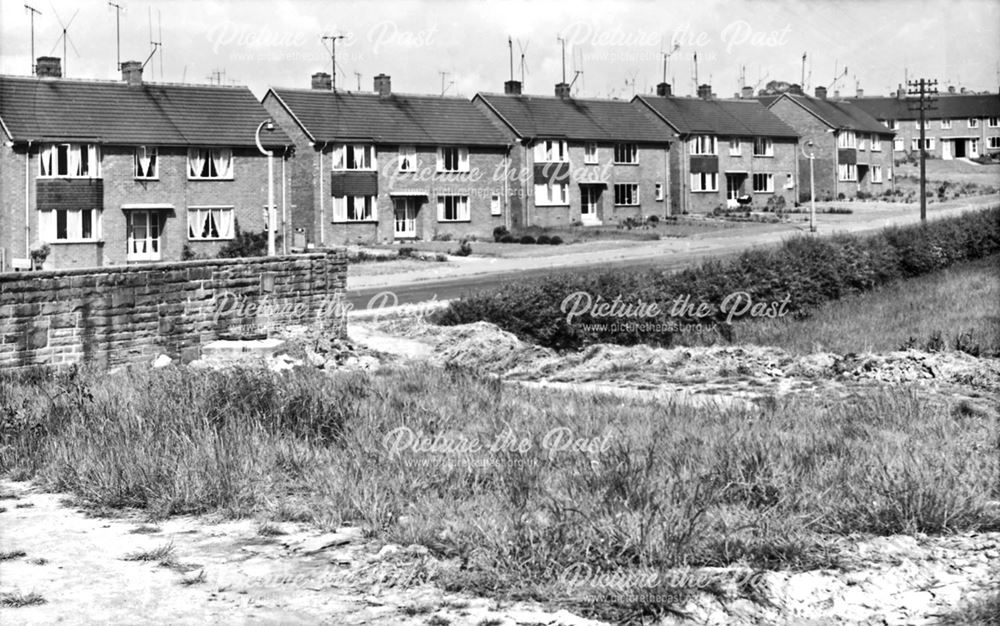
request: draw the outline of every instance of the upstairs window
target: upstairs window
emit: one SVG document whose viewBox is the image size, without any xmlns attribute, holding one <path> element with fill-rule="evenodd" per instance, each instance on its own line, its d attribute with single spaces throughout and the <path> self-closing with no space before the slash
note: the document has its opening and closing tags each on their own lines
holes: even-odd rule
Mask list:
<svg viewBox="0 0 1000 626">
<path fill-rule="evenodd" d="M 879 153 L 882 149 L 881 137 L 877 135 L 873 134 L 870 136 L 871 150 Z"/>
<path fill-rule="evenodd" d="M 470 167 L 469 152 L 467 148 L 447 147 L 438 148 L 437 157 L 437 172 L 470 172 Z"/>
<path fill-rule="evenodd" d="M 146 146 L 141 146 L 136 148 L 134 162 L 134 177 L 138 179 L 158 179 L 158 154 L 157 149 Z"/>
<path fill-rule="evenodd" d="M 988 117 L 987 120 L 987 126 L 990 128 L 995 128 L 1000 127 L 1000 118 L 996 117 Z"/>
<path fill-rule="evenodd" d="M 100 165 L 101 155 L 99 146 L 92 144 L 78 144 L 67 143 L 63 144 L 43 144 L 39 156 L 39 177 L 100 178 Z"/>
<path fill-rule="evenodd" d="M 415 172 L 417 168 L 416 150 L 414 146 L 399 146 L 398 169 L 399 172 Z"/>
<path fill-rule="evenodd" d="M 598 147 L 596 143 L 586 143 L 584 149 L 584 164 L 599 164 L 599 158 Z"/>
<path fill-rule="evenodd" d="M 837 136 L 839 148 L 857 148 L 857 140 L 855 132 L 853 131 L 844 130 L 839 132 Z"/>
<path fill-rule="evenodd" d="M 331 162 L 332 160 L 332 169 L 336 171 L 351 170 L 376 170 L 375 150 L 373 145 L 338 144 L 333 147 Z"/>
<path fill-rule="evenodd" d="M 729 141 L 729 156 L 733 156 L 738 157 L 742 155 L 742 144 L 739 138 L 731 138 Z"/>
<path fill-rule="evenodd" d="M 881 120 L 883 124 L 891 130 L 898 130 L 898 121 L 893 119 L 894 120 Z"/>
<path fill-rule="evenodd" d="M 968 128 L 973 129 L 980 127 L 979 126 L 979 119 L 977 118 L 970 118 L 967 120 Z"/>
<path fill-rule="evenodd" d="M 568 162 L 568 151 L 566 141 L 558 140 L 543 140 L 536 143 L 534 147 L 534 160 L 536 163 L 557 162 Z"/>
<path fill-rule="evenodd" d="M 941 119 L 940 122 L 940 128 L 943 129 L 951 129 L 952 127 L 952 121 L 949 119 Z"/>
<path fill-rule="evenodd" d="M 753 156 L 760 157 L 774 157 L 773 141 L 770 138 L 762 137 L 755 137 L 753 143 Z"/>
<path fill-rule="evenodd" d="M 709 135 L 699 135 L 692 137 L 689 141 L 689 150 L 692 155 L 717 155 L 717 137 Z"/>
<path fill-rule="evenodd" d="M 921 127 L 920 120 L 916 120 L 915 119 L 914 124 L 915 129 L 920 130 Z M 923 127 L 926 130 L 930 129 L 930 121 L 925 119 Z"/>
<path fill-rule="evenodd" d="M 637 144 L 628 143 L 626 144 L 616 144 L 614 150 L 614 163 L 619 164 L 638 164 L 638 159 Z"/>
<path fill-rule="evenodd" d="M 188 179 L 233 179 L 233 157 L 231 149 L 198 149 L 194 148 L 188 150 Z"/>
</svg>

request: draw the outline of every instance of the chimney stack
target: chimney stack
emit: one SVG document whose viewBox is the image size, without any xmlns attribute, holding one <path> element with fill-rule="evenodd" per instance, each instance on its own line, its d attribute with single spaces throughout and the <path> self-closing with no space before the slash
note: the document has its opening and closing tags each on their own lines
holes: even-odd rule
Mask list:
<svg viewBox="0 0 1000 626">
<path fill-rule="evenodd" d="M 749 99 L 753 97 L 753 86 L 742 86 L 740 97 L 743 99 Z"/>
<path fill-rule="evenodd" d="M 138 86 L 142 84 L 142 76 L 143 70 L 142 63 L 138 61 L 126 61 L 121 63 L 122 80 L 130 86 Z"/>
<path fill-rule="evenodd" d="M 960 90 L 960 94 L 965 94 L 967 90 L 966 89 L 965 87 L 961 87 Z"/>
<path fill-rule="evenodd" d="M 311 84 L 311 88 L 315 90 L 332 90 L 332 82 L 331 75 L 325 72 L 317 72 L 312 75 Z"/>
<path fill-rule="evenodd" d="M 710 100 L 712 97 L 712 93 L 711 86 L 707 84 L 703 84 L 698 86 L 698 90 L 697 92 L 698 98 L 705 100 Z"/>
<path fill-rule="evenodd" d="M 555 95 L 560 98 L 566 99 L 570 98 L 570 85 L 564 82 L 560 82 L 555 85 Z"/>
<path fill-rule="evenodd" d="M 61 59 L 58 57 L 43 56 L 37 58 L 36 67 L 36 76 L 41 77 L 61 78 L 62 74 L 61 69 Z"/>
<path fill-rule="evenodd" d="M 509 80 L 504 82 L 504 93 L 507 95 L 521 95 L 522 91 L 522 83 L 519 81 L 513 80 Z"/>
<path fill-rule="evenodd" d="M 390 77 L 382 72 L 374 77 L 374 89 L 380 96 L 385 97 L 391 95 L 391 81 Z"/>
<path fill-rule="evenodd" d="M 906 91 L 903 87 L 902 84 L 899 84 L 897 90 L 896 95 L 897 99 L 901 100 L 905 99 L 906 95 Z"/>
<path fill-rule="evenodd" d="M 948 93 L 950 94 L 954 94 L 956 91 L 956 89 L 954 85 L 949 85 L 948 88 Z"/>
<path fill-rule="evenodd" d="M 856 91 L 856 98 L 860 98 L 864 97 L 864 91 L 862 88 L 858 87 Z"/>
<path fill-rule="evenodd" d="M 803 95 L 802 85 L 797 84 L 792 84 L 787 88 L 787 93 L 794 95 Z"/>
<path fill-rule="evenodd" d="M 656 95 L 662 97 L 668 97 L 672 96 L 672 88 L 670 83 L 663 82 L 656 85 Z"/>
<path fill-rule="evenodd" d="M 815 89 L 815 97 L 821 99 L 827 99 L 827 88 L 823 86 L 817 86 Z"/>
</svg>

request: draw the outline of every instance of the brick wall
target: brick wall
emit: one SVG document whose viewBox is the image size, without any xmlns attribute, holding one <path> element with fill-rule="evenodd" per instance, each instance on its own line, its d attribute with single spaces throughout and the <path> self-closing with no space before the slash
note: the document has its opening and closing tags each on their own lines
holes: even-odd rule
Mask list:
<svg viewBox="0 0 1000 626">
<path fill-rule="evenodd" d="M 837 176 L 837 148 L 836 139 L 833 134 L 827 132 L 828 126 L 797 104 L 786 98 L 778 99 L 769 110 L 798 132 L 800 145 L 812 140 L 815 145 L 814 175 L 815 179 L 815 193 L 817 200 L 836 197 L 839 192 Z M 800 202 L 808 201 L 810 197 L 809 174 L 809 159 L 804 157 L 800 151 L 798 155 L 799 184 L 798 189 Z"/>
<path fill-rule="evenodd" d="M 81 362 L 105 367 L 151 359 L 162 353 L 187 362 L 197 357 L 201 345 L 215 339 L 264 333 L 289 324 L 319 324 L 338 337 L 345 332 L 344 310 L 338 306 L 346 284 L 346 257 L 342 250 L 305 255 L 192 261 L 136 266 L 9 273 L 0 273 L 0 368 L 19 368 L 41 365 L 56 366 Z"/>
</svg>

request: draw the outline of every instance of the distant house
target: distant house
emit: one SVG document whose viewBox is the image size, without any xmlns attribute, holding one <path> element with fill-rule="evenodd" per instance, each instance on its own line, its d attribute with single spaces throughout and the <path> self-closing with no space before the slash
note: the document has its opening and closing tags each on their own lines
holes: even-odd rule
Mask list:
<svg viewBox="0 0 1000 626">
<path fill-rule="evenodd" d="M 670 153 L 670 195 L 671 213 L 708 213 L 717 208 L 738 206 L 737 197 L 748 196 L 754 209 L 790 207 L 795 203 L 795 188 L 802 185 L 797 170 L 797 132 L 756 100 L 723 100 L 712 97 L 710 85 L 701 85 L 698 97 L 672 97 L 669 84 L 663 83 L 657 86 L 657 96 L 636 96 L 633 102 L 646 108 L 669 126 L 679 137 Z"/>
<path fill-rule="evenodd" d="M 516 145 L 511 152 L 512 170 L 519 174 L 512 190 L 512 223 L 517 226 L 549 226 L 615 224 L 624 220 L 667 215 L 668 155 L 673 133 L 644 109 L 627 101 L 573 98 L 566 83 L 556 85 L 556 97 L 522 95 L 520 81 L 507 81 L 504 94 L 479 93 L 472 102 L 490 116 Z"/>
<path fill-rule="evenodd" d="M 985 154 L 1000 155 L 1000 94 L 963 94 L 949 93 L 939 95 L 925 114 L 925 149 L 929 156 L 946 160 L 961 158 L 976 158 Z M 901 86 L 894 97 L 859 97 L 845 99 L 877 119 L 896 133 L 893 143 L 893 150 L 897 157 L 919 151 L 919 113 L 908 99 L 906 93 Z"/>
<path fill-rule="evenodd" d="M 466 99 L 392 93 L 390 77 L 380 73 L 374 80 L 374 93 L 333 91 L 328 73 L 314 74 L 311 89 L 270 88 L 263 100 L 263 105 L 294 140 L 297 155 L 292 159 L 290 187 L 293 219 L 299 245 L 315 245 L 427 240 L 439 237 L 490 236 L 494 228 L 508 223 L 507 180 L 509 141 L 486 116 Z"/>
<path fill-rule="evenodd" d="M 797 132 L 800 138 L 799 180 L 809 181 L 810 161 L 806 154 L 815 155 L 814 172 L 817 199 L 854 198 L 861 192 L 877 196 L 893 186 L 893 168 L 892 143 L 894 132 L 858 106 L 842 100 L 827 99 L 826 88 L 816 87 L 816 97 L 805 96 L 796 85 L 791 90 L 776 97 L 766 97 L 768 109 Z M 804 201 L 810 197 L 809 184 L 801 184 L 799 188 L 799 198 Z"/>
<path fill-rule="evenodd" d="M 260 232 L 266 228 L 267 160 L 256 148 L 255 131 L 268 114 L 247 88 L 143 83 L 141 63 L 124 62 L 122 81 L 62 80 L 59 58 L 40 57 L 35 77 L 0 76 L 0 177 L 3 192 L 0 201 L 0 270 L 26 267 L 32 246 L 47 242 L 51 250 L 44 268 L 84 267 L 181 259 L 186 248 L 193 254 L 214 256 L 222 245 L 234 238 L 237 222 L 243 230 Z M 263 142 L 280 157 L 290 140 L 279 130 L 264 133 Z M 276 198 L 280 198 L 280 181 L 276 181 Z"/>
</svg>

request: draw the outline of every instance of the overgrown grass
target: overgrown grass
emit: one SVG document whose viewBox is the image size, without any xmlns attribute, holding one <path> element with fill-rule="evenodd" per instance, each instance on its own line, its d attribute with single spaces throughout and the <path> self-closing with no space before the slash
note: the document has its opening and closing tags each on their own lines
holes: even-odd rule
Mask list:
<svg viewBox="0 0 1000 626">
<path fill-rule="evenodd" d="M 436 574 L 444 587 L 498 595 L 569 601 L 580 594 L 559 577 L 578 562 L 602 572 L 659 570 L 678 566 L 742 564 L 757 568 L 800 567 L 834 563 L 825 538 L 852 533 L 942 533 L 1000 528 L 1000 519 L 986 504 L 1000 494 L 1000 428 L 994 418 L 975 411 L 956 419 L 947 403 L 925 400 L 906 390 L 871 391 L 843 403 L 808 397 L 774 400 L 759 410 L 685 406 L 511 387 L 460 369 L 417 367 L 366 374 L 332 376 L 306 369 L 282 374 L 251 370 L 230 373 L 177 369 L 128 371 L 97 375 L 0 376 L 0 406 L 4 407 L 0 469 L 34 475 L 45 483 L 107 504 L 146 506 L 160 513 L 209 510 L 281 518 L 281 510 L 295 510 L 323 528 L 347 522 L 362 523 L 387 542 L 426 545 L 437 557 L 463 564 Z M 390 449 L 388 435 L 404 428 L 451 453 Z M 554 431 L 588 445 L 551 451 Z M 628 604 L 622 610 L 656 612 L 664 607 Z M 479 451 L 455 451 L 460 442 L 481 442 Z M 170 558 L 150 551 L 146 559 Z"/>
<path fill-rule="evenodd" d="M 13 592 L 0 593 L 0 607 L 13 608 L 19 608 L 38 605 L 46 603 L 45 598 L 36 592 L 31 592 L 26 594 Z"/>
<path fill-rule="evenodd" d="M 725 338 L 717 330 L 684 332 L 676 338 L 677 345 L 750 344 L 777 346 L 794 353 L 805 354 L 817 351 L 828 351 L 842 354 L 851 353 L 890 351 L 906 347 L 935 350 L 935 337 L 940 337 L 936 350 L 961 350 L 985 356 L 1000 356 L 1000 256 L 995 255 L 982 260 L 964 264 L 926 276 L 899 281 L 869 293 L 849 296 L 820 306 L 807 317 L 754 320 L 735 325 Z"/>
</svg>

